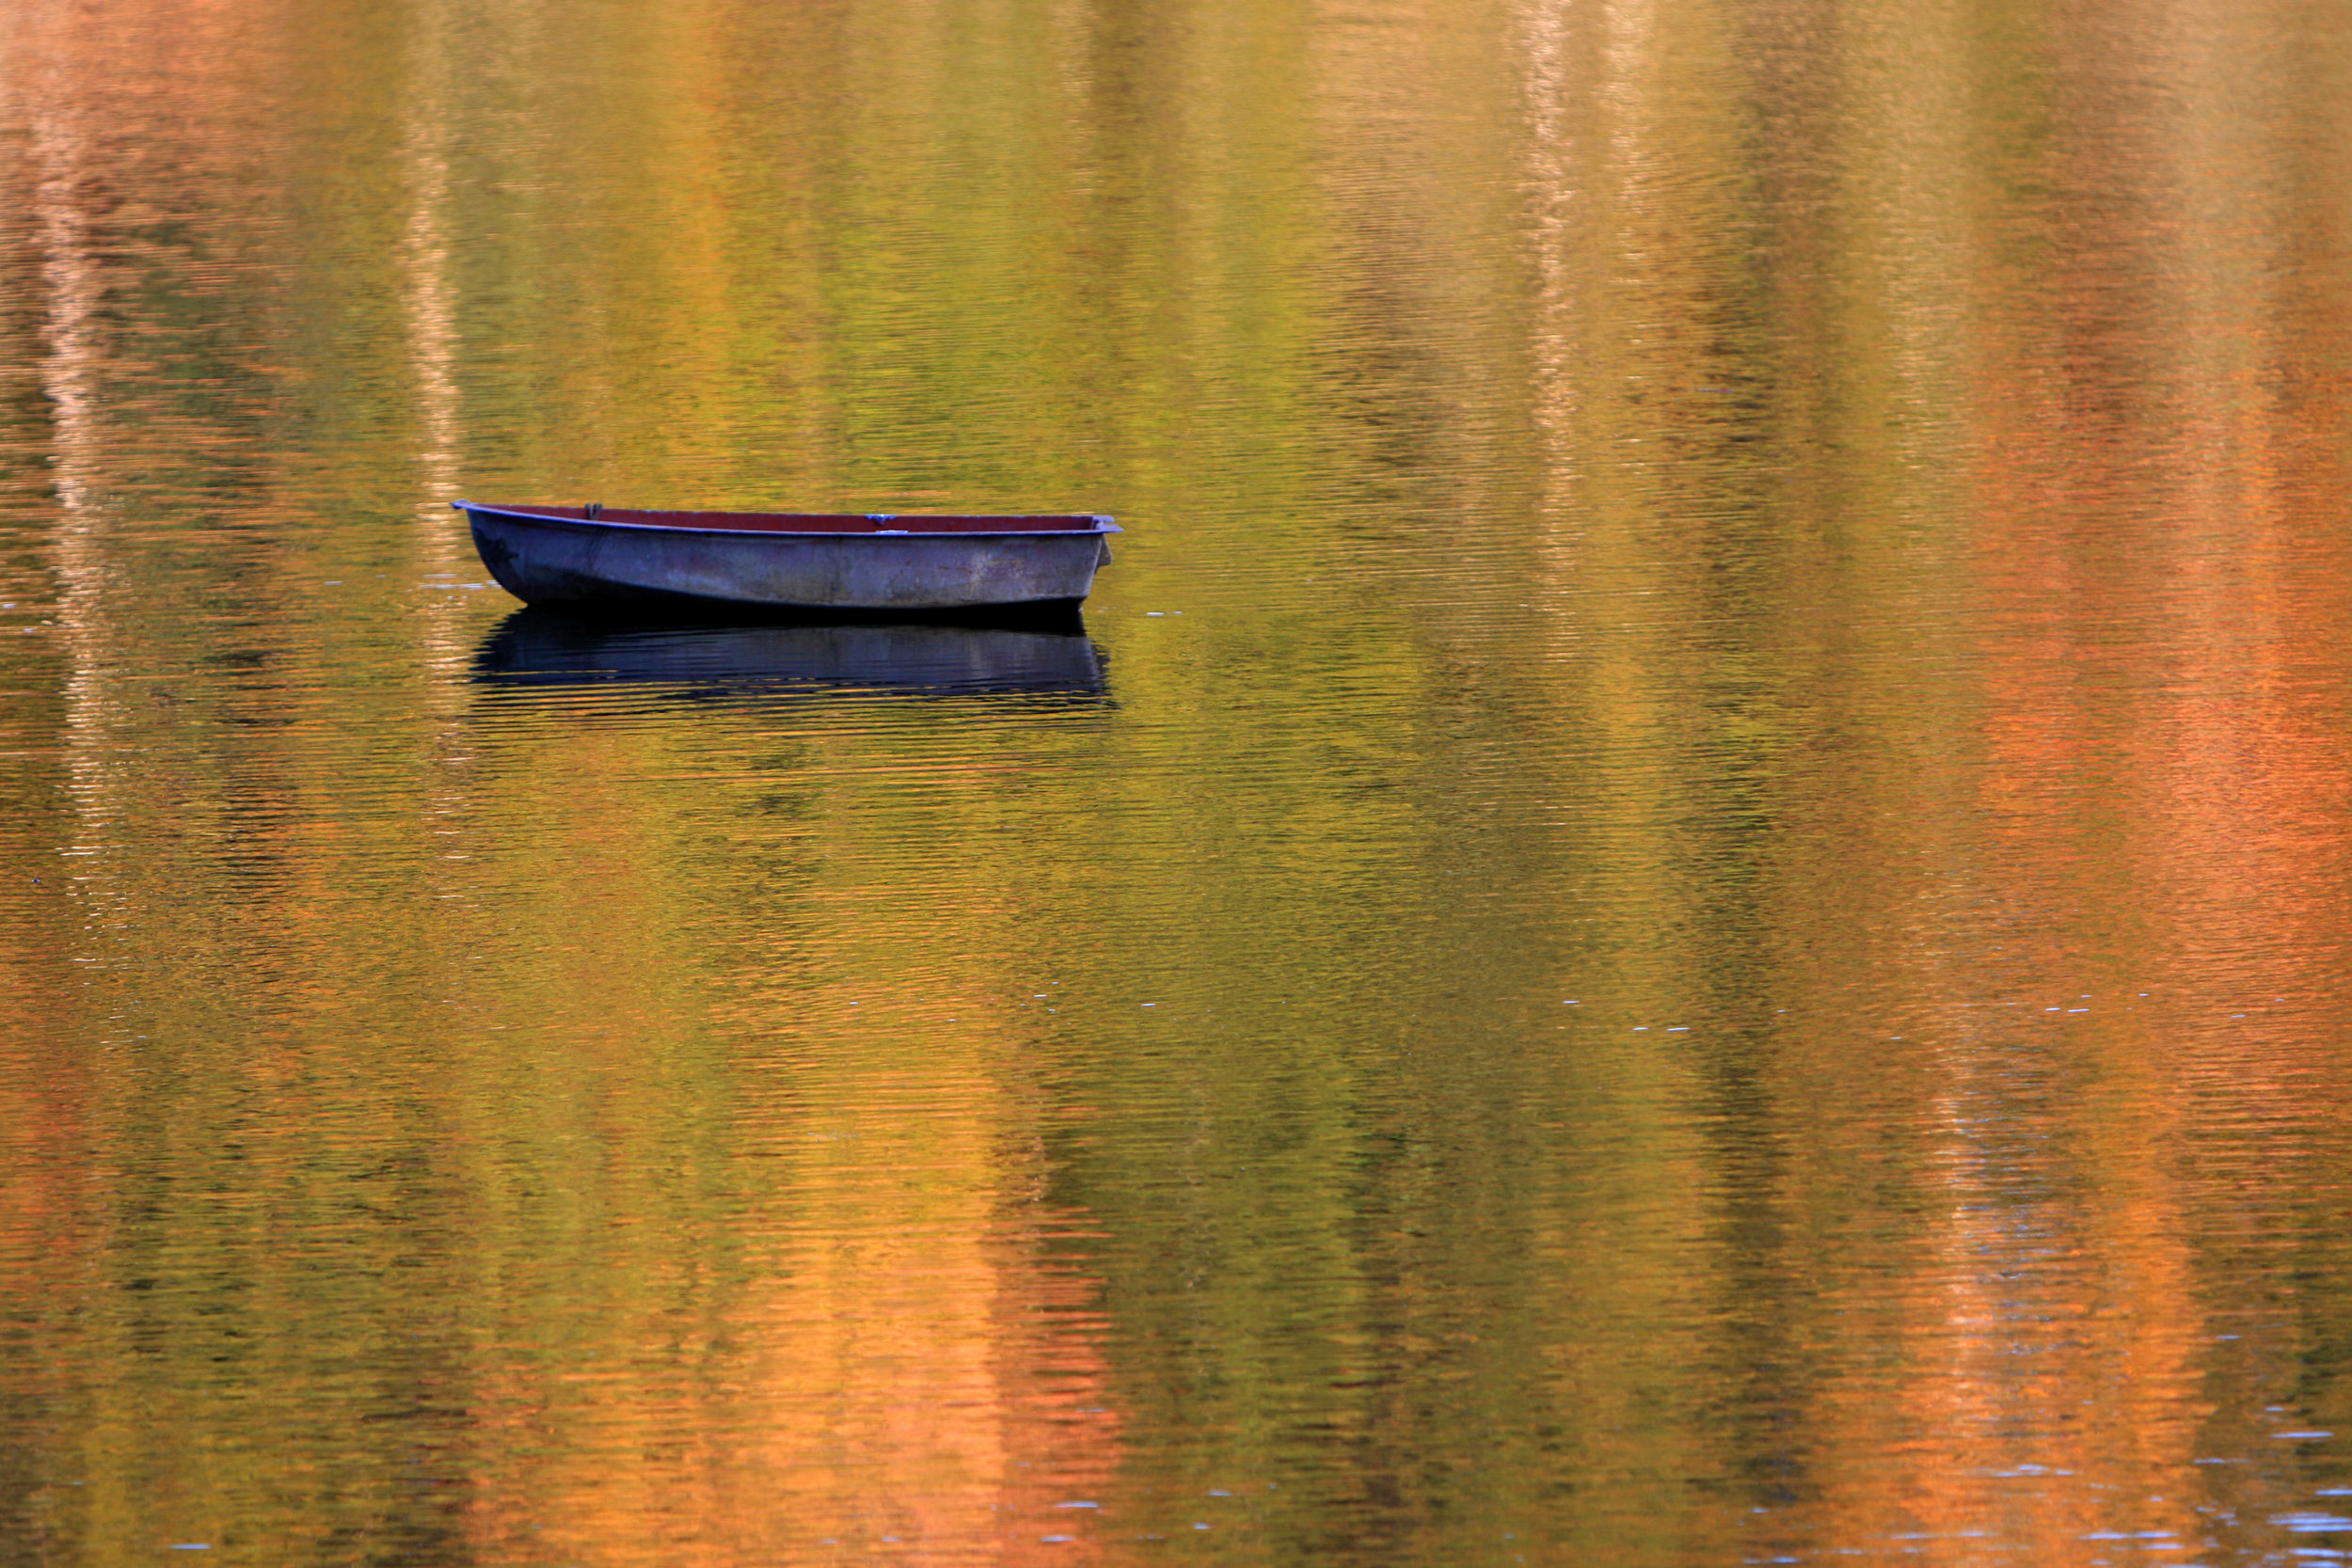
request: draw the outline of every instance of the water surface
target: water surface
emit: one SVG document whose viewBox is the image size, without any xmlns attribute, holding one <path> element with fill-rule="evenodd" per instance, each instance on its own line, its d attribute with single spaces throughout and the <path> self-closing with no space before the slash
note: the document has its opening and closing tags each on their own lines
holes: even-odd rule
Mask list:
<svg viewBox="0 0 2352 1568">
<path fill-rule="evenodd" d="M 33 1562 L 642 1564 L 866 1561 L 2285 1563 L 2352 1558 L 2352 14 L 2307 0 L 1357 0 L 602 4 L 599 0 L 16 0 L 0 29 L 0 1558 Z M 1077 635 L 939 627 L 603 629 L 519 610 L 484 578 L 449 499 L 670 506 L 1107 511 L 1127 528 Z"/>
</svg>

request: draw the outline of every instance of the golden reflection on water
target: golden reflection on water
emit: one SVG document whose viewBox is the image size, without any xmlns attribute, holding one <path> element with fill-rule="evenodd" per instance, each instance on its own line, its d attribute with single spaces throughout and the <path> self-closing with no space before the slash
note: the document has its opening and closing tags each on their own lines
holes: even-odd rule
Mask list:
<svg viewBox="0 0 2352 1568">
<path fill-rule="evenodd" d="M 2311 4 L 1372 3 L 1141 8 L 1087 0 L 793 7 L 24 1 L 0 14 L 0 1539 L 30 1561 L 127 1561 L 183 1544 L 249 1562 L 916 1560 L 2263 1561 L 2352 1552 L 2347 980 L 2351 26 Z M 614 639 L 509 619 L 444 502 L 455 493 L 736 505 L 1101 508 L 1131 526 L 1078 641 Z"/>
</svg>

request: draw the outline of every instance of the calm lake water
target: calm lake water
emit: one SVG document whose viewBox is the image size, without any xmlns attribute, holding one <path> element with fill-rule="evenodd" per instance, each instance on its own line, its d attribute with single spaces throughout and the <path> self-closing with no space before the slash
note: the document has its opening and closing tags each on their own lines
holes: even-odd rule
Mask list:
<svg viewBox="0 0 2352 1568">
<path fill-rule="evenodd" d="M 0 1560 L 35 1564 L 1478 1563 L 2275 1563 L 2352 1560 L 2352 8 L 2334 0 L 13 0 L 0 8 Z M 484 578 L 450 499 L 626 504 L 1108 511 L 1129 528 L 1076 636 L 914 626 L 608 630 L 519 610 Z"/>
</svg>

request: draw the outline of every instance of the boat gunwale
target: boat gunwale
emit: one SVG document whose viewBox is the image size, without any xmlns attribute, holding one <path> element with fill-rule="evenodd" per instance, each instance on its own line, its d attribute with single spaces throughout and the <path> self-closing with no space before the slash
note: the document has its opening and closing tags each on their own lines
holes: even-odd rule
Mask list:
<svg viewBox="0 0 2352 1568">
<path fill-rule="evenodd" d="M 764 538 L 868 540 L 958 540 L 1096 536 L 1125 531 L 1107 515 L 1070 514 L 1020 515 L 762 514 L 661 513 L 634 508 L 619 509 L 640 516 L 694 516 L 722 515 L 919 525 L 927 521 L 1024 522 L 1030 521 L 1086 522 L 1088 526 L 1064 528 L 934 529 L 880 526 L 863 532 L 849 529 L 728 528 L 695 524 L 626 521 L 605 516 L 567 516 L 549 511 L 527 510 L 513 504 L 504 505 L 453 499 L 449 505 L 470 517 L 477 513 L 492 516 L 576 528 L 623 530 L 638 532 Z"/>
</svg>

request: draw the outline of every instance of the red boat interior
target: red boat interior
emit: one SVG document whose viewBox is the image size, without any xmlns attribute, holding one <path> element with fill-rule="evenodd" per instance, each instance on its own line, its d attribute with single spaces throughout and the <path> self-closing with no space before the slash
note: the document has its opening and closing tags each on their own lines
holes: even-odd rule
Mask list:
<svg viewBox="0 0 2352 1568">
<path fill-rule="evenodd" d="M 580 521 L 674 529 L 799 533 L 1002 533 L 1097 531 L 1099 519 L 1089 515 L 819 515 L 654 511 L 592 506 L 510 505 L 500 503 L 471 503 L 485 511 Z"/>
</svg>

